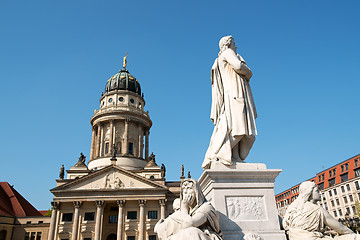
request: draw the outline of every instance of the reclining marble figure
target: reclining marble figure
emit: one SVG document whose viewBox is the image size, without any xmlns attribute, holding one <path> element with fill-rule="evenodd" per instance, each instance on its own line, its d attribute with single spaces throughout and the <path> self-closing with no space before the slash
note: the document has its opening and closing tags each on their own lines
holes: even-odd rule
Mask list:
<svg viewBox="0 0 360 240">
<path fill-rule="evenodd" d="M 306 181 L 300 185 L 298 198 L 290 205 L 285 214 L 283 221 L 283 225 L 288 235 L 290 240 L 318 240 L 325 239 L 348 240 L 360 240 L 360 235 L 355 233 L 350 229 L 340 223 L 334 218 L 324 209 L 316 204 L 317 202 L 321 200 L 321 195 L 314 182 Z M 325 225 L 336 231 L 339 235 L 334 238 L 324 235 Z"/>
<path fill-rule="evenodd" d="M 218 215 L 211 203 L 207 202 L 197 181 L 193 179 L 186 179 L 181 183 L 180 202 L 180 209 L 176 211 L 176 204 L 174 204 L 175 212 L 165 219 L 161 219 L 155 226 L 155 230 L 160 240 L 221 240 L 221 234 Z"/>
</svg>

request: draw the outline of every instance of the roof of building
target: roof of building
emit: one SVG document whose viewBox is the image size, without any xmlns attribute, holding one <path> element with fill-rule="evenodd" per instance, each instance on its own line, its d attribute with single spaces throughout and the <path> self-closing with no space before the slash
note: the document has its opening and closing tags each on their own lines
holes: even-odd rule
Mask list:
<svg viewBox="0 0 360 240">
<path fill-rule="evenodd" d="M 130 74 L 128 70 L 124 69 L 122 69 L 117 73 L 110 78 L 108 80 L 106 84 L 105 90 L 105 94 L 106 93 L 116 90 L 126 90 L 139 94 L 141 97 L 141 89 L 140 84 L 136 78 L 132 75 Z"/>
<path fill-rule="evenodd" d="M 42 216 L 42 214 L 37 210 L 19 193 L 11 186 L 6 182 L 0 182 L 0 215 L 17 217 L 36 216 Z"/>
</svg>

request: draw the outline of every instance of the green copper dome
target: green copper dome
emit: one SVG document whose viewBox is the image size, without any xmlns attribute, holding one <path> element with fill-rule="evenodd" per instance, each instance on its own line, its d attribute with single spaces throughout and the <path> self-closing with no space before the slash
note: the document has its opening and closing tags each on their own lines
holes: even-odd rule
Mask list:
<svg viewBox="0 0 360 240">
<path fill-rule="evenodd" d="M 127 69 L 122 69 L 108 80 L 106 84 L 105 90 L 105 94 L 106 93 L 116 90 L 126 90 L 139 94 L 141 97 L 141 88 L 139 83 L 135 77 L 129 73 Z"/>
</svg>

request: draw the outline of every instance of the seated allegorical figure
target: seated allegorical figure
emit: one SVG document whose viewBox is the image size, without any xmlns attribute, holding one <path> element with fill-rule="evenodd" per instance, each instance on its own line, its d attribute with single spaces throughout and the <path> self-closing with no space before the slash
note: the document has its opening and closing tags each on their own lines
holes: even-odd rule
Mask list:
<svg viewBox="0 0 360 240">
<path fill-rule="evenodd" d="M 186 179 L 181 183 L 180 202 L 180 209 L 176 210 L 176 204 L 174 204 L 174 208 L 175 212 L 165 219 L 161 219 L 155 226 L 155 232 L 157 233 L 160 240 L 222 240 L 219 222 L 219 217 L 213 206 L 208 202 L 206 200 L 197 181 L 193 179 Z"/>
<path fill-rule="evenodd" d="M 352 240 L 360 240 L 360 235 L 355 233 L 350 229 L 340 223 L 334 218 L 324 209 L 316 204 L 317 202 L 321 200 L 321 195 L 314 182 L 307 181 L 300 184 L 298 197 L 288 208 L 283 219 L 283 225 L 288 235 L 290 240 L 319 240 L 323 239 Z M 323 234 L 326 226 L 337 232 L 340 235 L 333 238 L 330 236 L 326 236 Z"/>
</svg>

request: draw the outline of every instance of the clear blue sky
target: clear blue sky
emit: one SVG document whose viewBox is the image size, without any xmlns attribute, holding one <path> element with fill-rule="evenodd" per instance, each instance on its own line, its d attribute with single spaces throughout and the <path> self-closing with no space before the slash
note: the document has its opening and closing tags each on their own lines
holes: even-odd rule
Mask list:
<svg viewBox="0 0 360 240">
<path fill-rule="evenodd" d="M 167 170 L 167 180 L 179 180 L 181 163 L 197 179 L 202 173 L 201 165 L 213 128 L 209 118 L 211 98 L 210 69 L 218 53 L 218 41 L 222 36 L 230 34 L 234 36 L 239 52 L 245 59 L 253 72 L 251 84 L 258 113 L 257 125 L 259 134 L 247 162 L 265 162 L 268 168 L 284 170 L 276 180 L 276 193 L 313 176 L 321 170 L 360 153 L 359 129 L 360 51 L 360 5 L 358 1 L 222 1 L 0 1 L 0 87 L 1 91 L 0 180 L 9 182 L 38 209 L 49 209 L 52 196 L 48 189 L 55 187 L 61 163 L 68 169 L 77 162 L 80 151 L 89 157 L 91 137 L 91 127 L 89 122 L 95 108 L 99 109 L 99 100 L 107 79 L 121 68 L 123 55 L 128 52 L 128 69 L 140 81 L 153 125 L 150 136 L 150 150 L 155 153 L 158 164 L 165 163 Z"/>
</svg>

